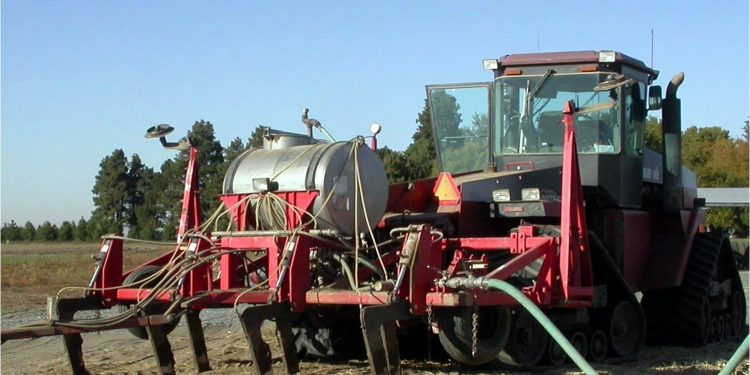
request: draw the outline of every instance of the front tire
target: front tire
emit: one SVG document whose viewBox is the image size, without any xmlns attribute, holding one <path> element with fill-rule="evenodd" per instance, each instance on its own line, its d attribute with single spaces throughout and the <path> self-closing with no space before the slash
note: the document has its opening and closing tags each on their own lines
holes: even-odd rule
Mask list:
<svg viewBox="0 0 750 375">
<path fill-rule="evenodd" d="M 440 328 L 439 337 L 440 343 L 450 357 L 460 363 L 470 365 L 481 365 L 493 361 L 504 348 L 510 334 L 511 312 L 510 308 L 506 306 L 486 306 L 479 308 L 476 341 L 476 352 L 472 354 L 473 334 L 473 325 L 472 320 L 473 308 L 453 308 L 441 309 L 437 314 L 438 324 Z"/>
</svg>

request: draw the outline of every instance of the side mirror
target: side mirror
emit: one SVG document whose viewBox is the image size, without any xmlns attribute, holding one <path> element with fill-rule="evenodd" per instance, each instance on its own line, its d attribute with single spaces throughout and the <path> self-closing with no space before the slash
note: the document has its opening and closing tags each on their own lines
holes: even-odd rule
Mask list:
<svg viewBox="0 0 750 375">
<path fill-rule="evenodd" d="M 662 91 L 660 86 L 649 86 L 648 101 L 648 110 L 660 110 L 662 107 Z"/>
</svg>

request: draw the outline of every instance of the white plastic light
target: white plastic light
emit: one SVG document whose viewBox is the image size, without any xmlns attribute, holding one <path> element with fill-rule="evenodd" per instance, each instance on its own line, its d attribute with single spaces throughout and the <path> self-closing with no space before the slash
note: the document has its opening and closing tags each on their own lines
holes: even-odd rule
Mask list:
<svg viewBox="0 0 750 375">
<path fill-rule="evenodd" d="M 483 60 L 483 68 L 486 70 L 494 70 L 498 69 L 498 60 L 494 59 L 487 59 Z"/>
<path fill-rule="evenodd" d="M 371 124 L 370 129 L 371 133 L 375 135 L 379 134 L 382 130 L 382 126 L 379 123 L 375 122 Z"/>
<path fill-rule="evenodd" d="M 496 202 L 506 202 L 510 201 L 510 193 L 509 189 L 500 189 L 498 190 L 494 190 L 492 193 L 493 201 Z"/>
<path fill-rule="evenodd" d="M 530 188 L 526 189 L 522 189 L 522 200 L 525 201 L 535 201 L 540 199 L 540 190 L 537 188 Z"/>
<path fill-rule="evenodd" d="M 599 62 L 610 63 L 616 62 L 615 61 L 615 52 L 607 51 L 603 51 L 599 53 Z"/>
</svg>

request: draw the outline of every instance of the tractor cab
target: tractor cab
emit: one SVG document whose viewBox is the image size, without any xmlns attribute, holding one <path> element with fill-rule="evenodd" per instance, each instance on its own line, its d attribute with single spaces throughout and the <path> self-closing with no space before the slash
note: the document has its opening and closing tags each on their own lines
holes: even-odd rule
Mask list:
<svg viewBox="0 0 750 375">
<path fill-rule="evenodd" d="M 561 166 L 564 128 L 562 122 L 564 105 L 572 100 L 576 108 L 575 129 L 583 185 L 587 193 L 599 196 L 606 205 L 635 208 L 641 206 L 641 195 L 644 146 L 644 128 L 649 99 L 653 96 L 651 107 L 657 109 L 661 95 L 657 86 L 649 95 L 647 88 L 659 74 L 642 62 L 617 52 L 577 52 L 508 55 L 498 60 L 485 60 L 485 69 L 494 71 L 494 82 L 482 83 L 426 86 L 440 171 L 454 174 L 483 171 L 508 171 L 542 169 Z"/>
</svg>

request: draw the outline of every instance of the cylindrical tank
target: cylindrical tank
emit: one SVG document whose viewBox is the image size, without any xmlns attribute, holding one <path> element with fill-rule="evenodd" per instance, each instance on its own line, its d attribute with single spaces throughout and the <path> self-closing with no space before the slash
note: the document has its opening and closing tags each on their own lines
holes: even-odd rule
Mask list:
<svg viewBox="0 0 750 375">
<path fill-rule="evenodd" d="M 253 187 L 253 179 L 269 178 L 278 184 L 277 192 L 304 191 L 316 190 L 320 193 L 314 202 L 312 212 L 314 214 L 321 210 L 318 219 L 319 226 L 324 229 L 337 229 L 348 236 L 354 234 L 355 204 L 355 185 L 354 154 L 352 150 L 353 142 L 337 142 L 287 147 L 279 149 L 249 149 L 232 161 L 226 173 L 223 188 L 223 195 L 258 193 L 258 189 Z M 365 200 L 369 222 L 372 226 L 376 226 L 385 211 L 388 197 L 388 181 L 383 165 L 374 151 L 365 146 L 360 146 L 357 153 L 363 196 Z M 368 232 L 363 206 L 359 205 L 357 233 Z M 327 204 L 323 207 L 325 200 L 332 194 Z"/>
</svg>

